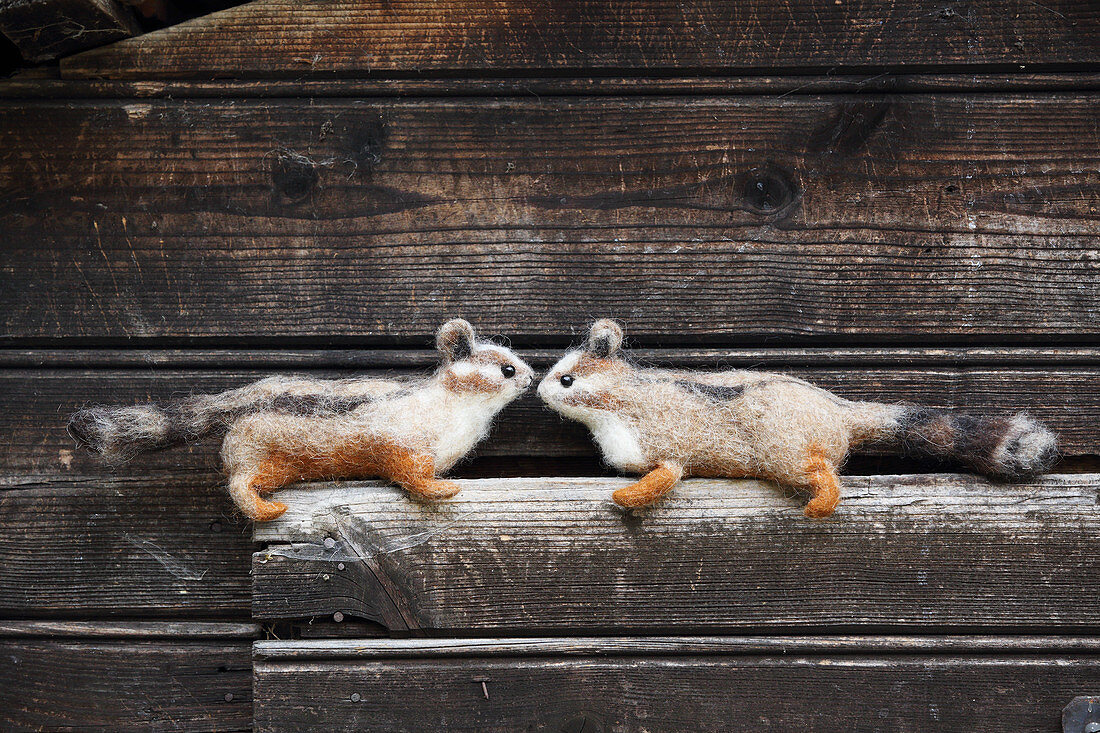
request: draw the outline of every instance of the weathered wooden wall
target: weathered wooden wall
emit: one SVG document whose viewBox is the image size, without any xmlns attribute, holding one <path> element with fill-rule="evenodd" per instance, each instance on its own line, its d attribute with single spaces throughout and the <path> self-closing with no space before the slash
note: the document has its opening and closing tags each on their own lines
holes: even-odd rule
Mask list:
<svg viewBox="0 0 1100 733">
<path fill-rule="evenodd" d="M 377 729 L 548 730 L 730 729 L 881 730 L 1058 730 L 1059 709 L 1077 694 L 1100 694 L 1096 610 L 1100 378 L 1100 9 L 1082 2 L 856 3 L 582 2 L 566 4 L 260 0 L 92 51 L 0 84 L 0 648 L 0 726 L 6 729 L 221 730 Z M 1005 413 L 1028 409 L 1061 434 L 1059 476 L 1007 487 L 959 476 L 853 476 L 839 517 L 826 525 L 801 520 L 795 499 L 763 484 L 692 483 L 642 518 L 614 513 L 604 496 L 613 485 L 584 434 L 526 398 L 510 408 L 462 476 L 514 478 L 471 481 L 454 505 L 433 514 L 371 484 L 288 490 L 292 514 L 255 536 L 222 492 L 214 441 L 146 456 L 113 471 L 78 450 L 63 428 L 69 412 L 85 403 L 144 400 L 232 386 L 272 373 L 406 372 L 431 366 L 430 336 L 441 319 L 462 314 L 544 367 L 598 315 L 621 318 L 645 361 L 698 367 L 759 365 L 791 372 L 847 395 Z M 880 456 L 851 463 L 854 473 L 944 470 Z M 652 634 L 777 634 L 795 635 L 657 641 Z M 494 645 L 454 637 L 508 635 Z M 392 632 L 447 638 L 394 641 Z M 569 640 L 591 632 L 632 638 Z M 255 719 L 249 651 L 255 648 Z"/>
</svg>

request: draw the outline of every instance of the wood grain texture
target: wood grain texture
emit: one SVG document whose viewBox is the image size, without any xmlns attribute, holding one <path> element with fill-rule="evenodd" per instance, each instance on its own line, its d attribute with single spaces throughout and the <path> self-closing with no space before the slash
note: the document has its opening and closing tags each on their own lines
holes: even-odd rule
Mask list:
<svg viewBox="0 0 1100 733">
<path fill-rule="evenodd" d="M 125 78 L 290 76 L 460 72 L 589 73 L 593 70 L 653 72 L 713 70 L 827 69 L 1096 63 L 1100 12 L 1088 3 L 1054 0 L 1042 5 L 1020 1 L 977 0 L 958 9 L 926 0 L 899 5 L 883 0 L 837 3 L 833 0 L 775 3 L 757 0 L 732 4 L 718 0 L 679 3 L 668 0 L 626 0 L 612 4 L 590 0 L 560 4 L 445 0 L 258 0 L 69 60 L 62 66 L 65 76 Z"/>
<path fill-rule="evenodd" d="M 16 45 L 24 59 L 31 62 L 48 61 L 64 55 L 110 43 L 140 33 L 140 28 L 130 8 L 114 0 L 7 0 L 0 4 L 0 32 Z"/>
<path fill-rule="evenodd" d="M 251 667 L 248 641 L 61 641 L 0 639 L 0 653 L 5 661 L 0 667 L 0 728 L 6 731 L 148 731 L 181 732 L 247 731 L 252 729 Z"/>
<path fill-rule="evenodd" d="M 811 628 L 1050 628 L 1083 630 L 1100 621 L 1100 608 L 1091 602 L 1086 580 L 1100 569 L 1097 475 L 1050 476 L 1027 484 L 994 484 L 954 475 L 847 477 L 839 510 L 831 521 L 815 522 L 801 516 L 801 500 L 767 483 L 692 480 L 681 485 L 651 510 L 631 515 L 613 507 L 609 494 L 629 479 L 520 479 L 465 481 L 457 498 L 432 507 L 410 502 L 400 491 L 372 483 L 317 485 L 276 494 L 290 509 L 279 521 L 255 525 L 255 539 L 276 544 L 254 555 L 253 612 L 256 618 L 289 618 L 335 614 L 371 619 L 395 629 L 449 633 L 500 631 L 530 633 L 545 629 L 568 633 L 715 629 L 804 631 Z"/>
<path fill-rule="evenodd" d="M 7 255 L 0 268 L 0 337 L 12 344 L 420 346 L 445 318 L 461 312 L 526 346 L 560 343 L 598 316 L 620 317 L 640 345 L 941 344 L 1093 343 L 1100 335 L 1096 266 L 1100 181 L 1099 98 L 1088 94 L 1000 97 L 580 98 L 394 101 L 293 100 L 0 103 L 0 218 L 6 231 Z"/>
<path fill-rule="evenodd" d="M 922 635 L 738 636 L 462 638 L 394 638 L 370 639 L 263 640 L 253 643 L 253 659 L 260 662 L 355 661 L 386 659 L 418 659 L 586 657 L 675 657 L 731 655 L 846 654 L 866 655 L 980 653 L 1095 655 L 1100 652 L 1100 638 L 1093 636 L 1047 636 L 957 635 Z"/>
<path fill-rule="evenodd" d="M 714 644 L 706 656 L 646 650 L 645 640 L 631 651 L 629 640 L 591 641 L 592 654 L 560 654 L 562 642 L 515 641 L 524 656 L 451 655 L 446 648 L 419 658 L 373 658 L 367 655 L 344 661 L 321 657 L 265 659 L 262 651 L 255 662 L 256 724 L 257 731 L 293 731 L 318 726 L 337 731 L 517 731 L 729 731 L 932 731 L 968 733 L 979 730 L 1058 731 L 1063 705 L 1098 679 L 1100 659 L 1095 652 L 948 654 L 933 646 L 898 655 L 875 653 L 873 643 L 856 655 L 834 650 L 803 653 L 794 642 L 787 650 L 781 641 L 755 654 Z"/>
<path fill-rule="evenodd" d="M 570 95 L 719 95 L 740 94 L 817 95 L 830 93 L 997 92 L 1067 92 L 1100 91 L 1100 74 L 1095 71 L 988 73 L 920 73 L 868 72 L 859 74 L 678 76 L 672 77 L 602 76 L 567 77 L 493 76 L 318 79 L 132 80 L 60 79 L 55 69 L 33 68 L 0 81 L 0 98 L 15 99 L 225 98 L 350 97 L 396 96 L 415 97 Z"/>
<path fill-rule="evenodd" d="M 222 639 L 256 639 L 260 637 L 259 624 L 224 622 L 168 621 L 132 621 L 112 622 L 98 621 L 0 620 L 0 637 L 70 638 L 97 639 L 159 639 L 188 640 L 217 638 Z"/>
<path fill-rule="evenodd" d="M 363 370 L 312 369 L 307 361 L 284 362 L 284 370 L 241 369 L 244 360 L 226 369 L 27 369 L 0 370 L 0 401 L 8 408 L 0 412 L 0 477 L 29 475 L 64 479 L 67 474 L 137 476 L 153 471 L 219 471 L 220 437 L 210 436 L 193 445 L 140 456 L 112 471 L 94 455 L 79 448 L 65 430 L 69 414 L 88 404 L 128 404 L 152 400 L 165 401 L 192 392 L 212 392 L 239 386 L 282 370 L 329 377 L 358 373 L 411 374 L 428 368 L 429 359 L 415 369 L 399 366 L 420 360 L 415 354 L 410 359 L 390 362 L 390 369 L 378 370 L 379 361 L 364 359 Z M 1063 456 L 1100 455 L 1100 436 L 1094 428 L 1100 418 L 1100 367 L 1052 368 L 988 368 L 964 366 L 960 368 L 903 368 L 878 366 L 818 368 L 783 368 L 783 363 L 771 362 L 767 366 L 808 379 L 845 397 L 893 402 L 901 401 L 982 413 L 1011 414 L 1024 410 L 1050 425 L 1059 435 Z M 534 393 L 528 393 L 503 411 L 489 436 L 474 452 L 478 457 L 599 458 L 587 429 L 546 409 Z M 686 364 L 700 368 L 753 363 L 735 355 L 675 353 L 655 362 L 667 364 Z M 561 353 L 535 354 L 542 369 Z M 790 361 L 807 361 L 809 357 L 790 354 Z"/>
<path fill-rule="evenodd" d="M 247 617 L 249 606 L 249 556 L 254 548 L 223 487 L 221 475 L 147 473 L 124 477 L 69 477 L 46 481 L 25 477 L 8 478 L 0 492 L 0 615 L 12 619 L 115 617 Z"/>
</svg>

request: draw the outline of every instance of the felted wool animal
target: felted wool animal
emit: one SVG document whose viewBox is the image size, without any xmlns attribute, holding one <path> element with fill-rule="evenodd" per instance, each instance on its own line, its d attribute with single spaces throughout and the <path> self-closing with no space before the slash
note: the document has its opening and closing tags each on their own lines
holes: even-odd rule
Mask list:
<svg viewBox="0 0 1100 733">
<path fill-rule="evenodd" d="M 614 502 L 625 507 L 644 507 L 664 495 L 683 477 L 757 477 L 811 492 L 812 497 L 805 508 L 805 516 L 819 518 L 831 515 L 841 500 L 837 472 L 851 450 L 872 442 L 893 446 L 903 452 L 957 461 L 987 476 L 1012 478 L 1047 470 L 1056 458 L 1056 438 L 1050 431 L 1023 413 L 1007 418 L 981 417 L 919 407 L 848 401 L 802 380 L 778 374 L 738 370 L 709 373 L 642 368 L 621 357 L 622 328 L 610 319 L 593 324 L 585 347 L 566 353 L 537 387 L 541 399 L 561 414 L 588 426 L 607 463 L 624 472 L 645 474 L 639 481 L 613 493 Z"/>
<path fill-rule="evenodd" d="M 436 478 L 469 452 L 486 434 L 495 415 L 532 385 L 534 371 L 510 349 L 476 338 L 471 324 L 458 318 L 441 326 L 436 339 L 443 363 L 431 377 L 407 381 L 363 377 L 333 380 L 278 376 L 217 394 L 197 396 L 165 406 L 92 407 L 71 416 L 69 433 L 84 445 L 113 461 L 124 460 L 135 454 L 190 441 L 206 433 L 225 430 L 221 454 L 232 499 L 245 514 L 258 522 L 274 519 L 287 510 L 286 504 L 264 500 L 259 494 L 301 480 L 379 476 L 391 480 L 425 501 L 449 498 L 460 490 L 456 484 Z"/>
</svg>

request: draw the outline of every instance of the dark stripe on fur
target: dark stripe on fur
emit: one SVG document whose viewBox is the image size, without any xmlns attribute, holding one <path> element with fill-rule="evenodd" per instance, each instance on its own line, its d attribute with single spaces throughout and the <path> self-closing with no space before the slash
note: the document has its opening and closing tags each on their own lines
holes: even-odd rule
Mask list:
<svg viewBox="0 0 1100 733">
<path fill-rule="evenodd" d="M 715 385 L 687 380 L 677 380 L 675 383 L 679 386 L 695 394 L 714 402 L 726 402 L 740 397 L 743 393 L 745 388 L 742 386 L 729 386 Z"/>
<path fill-rule="evenodd" d="M 270 409 L 287 414 L 307 416 L 333 416 L 346 414 L 375 401 L 376 397 L 367 395 L 348 397 L 319 394 L 307 395 L 278 395 L 271 400 Z"/>
</svg>

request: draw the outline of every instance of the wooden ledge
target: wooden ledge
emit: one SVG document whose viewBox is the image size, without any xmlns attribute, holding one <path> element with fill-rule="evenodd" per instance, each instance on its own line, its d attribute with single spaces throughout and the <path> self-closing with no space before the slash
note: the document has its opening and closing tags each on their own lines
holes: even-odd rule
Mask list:
<svg viewBox="0 0 1100 733">
<path fill-rule="evenodd" d="M 1100 636 L 1016 636 L 949 635 L 945 636 L 809 636 L 791 637 L 769 636 L 625 637 L 538 638 L 396 639 L 342 639 L 279 641 L 258 641 L 253 644 L 253 660 L 272 663 L 345 660 L 517 657 L 526 659 L 537 657 L 705 656 L 759 654 L 857 654 L 1042 653 L 1058 652 L 1092 654 L 1100 653 Z"/>
<path fill-rule="evenodd" d="M 1096 639 L 929 637 L 910 639 L 867 637 L 795 639 L 742 639 L 716 637 L 651 639 L 485 639 L 312 642 L 258 642 L 254 647 L 255 725 L 260 731 L 294 731 L 318 728 L 333 731 L 451 730 L 716 731 L 928 730 L 952 732 L 1005 729 L 1056 730 L 1064 707 L 1074 698 L 1093 690 L 1100 666 Z"/>
<path fill-rule="evenodd" d="M 394 630 L 489 633 L 493 630 L 595 632 L 778 629 L 1084 629 L 1100 622 L 1100 608 L 1091 599 L 1090 581 L 1100 570 L 1100 475 L 1053 475 L 1022 484 L 999 484 L 961 474 L 845 477 L 844 502 L 830 521 L 811 521 L 801 515 L 801 499 L 765 481 L 688 480 L 656 507 L 628 513 L 612 505 L 609 494 L 630 479 L 469 479 L 455 499 L 433 506 L 415 503 L 399 490 L 376 482 L 315 485 L 278 492 L 275 497 L 291 506 L 284 518 L 255 526 L 255 540 L 272 544 L 253 558 L 253 611 L 255 618 L 352 617 L 374 620 Z"/>
</svg>

